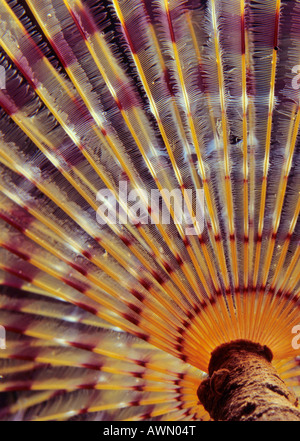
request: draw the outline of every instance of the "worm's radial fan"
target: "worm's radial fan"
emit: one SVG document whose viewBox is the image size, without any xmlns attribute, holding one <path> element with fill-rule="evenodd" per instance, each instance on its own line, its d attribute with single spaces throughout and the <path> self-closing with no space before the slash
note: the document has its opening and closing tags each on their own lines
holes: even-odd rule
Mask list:
<svg viewBox="0 0 300 441">
<path fill-rule="evenodd" d="M 0 339 L 0 419 L 31 420 L 210 420 L 197 395 L 197 389 L 208 371 L 211 353 L 222 344 L 245 339 L 269 348 L 273 355 L 273 364 L 283 379 L 300 395 L 299 339 L 296 335 L 300 328 L 299 239 L 300 83 L 300 1 L 260 0 L 0 0 Z"/>
</svg>

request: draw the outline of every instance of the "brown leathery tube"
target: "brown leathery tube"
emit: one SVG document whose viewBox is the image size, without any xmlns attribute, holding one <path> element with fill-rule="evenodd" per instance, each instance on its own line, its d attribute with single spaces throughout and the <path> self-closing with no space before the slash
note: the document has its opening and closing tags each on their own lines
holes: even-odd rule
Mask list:
<svg viewBox="0 0 300 441">
<path fill-rule="evenodd" d="M 202 381 L 198 389 L 198 396 L 201 402 L 214 420 L 225 421 L 300 421 L 300 411 L 297 399 L 278 375 L 271 362 L 273 357 L 272 352 L 265 346 L 245 340 L 238 340 L 221 345 L 212 352 L 209 368 L 209 377 Z"/>
</svg>

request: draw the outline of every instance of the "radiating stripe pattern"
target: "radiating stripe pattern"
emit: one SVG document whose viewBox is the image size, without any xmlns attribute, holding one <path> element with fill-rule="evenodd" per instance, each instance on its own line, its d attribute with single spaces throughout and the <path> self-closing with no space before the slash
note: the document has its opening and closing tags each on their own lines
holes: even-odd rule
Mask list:
<svg viewBox="0 0 300 441">
<path fill-rule="evenodd" d="M 197 398 L 197 388 L 207 372 L 211 352 L 222 343 L 244 338 L 268 346 L 274 354 L 273 362 L 281 376 L 300 398 L 300 348 L 295 347 L 295 330 L 300 323 L 299 238 L 300 181 L 299 168 L 300 82 L 300 0 L 257 0 L 0 0 L 0 64 L 5 73 L 5 87 L 0 91 L 0 325 L 5 331 L 5 348 L 0 347 L 0 420 L 183 420 L 190 421 L 211 419 Z M 201 194 L 204 200 L 202 222 L 197 221 L 197 198 Z M 153 205 L 152 192 L 160 193 L 159 204 Z M 117 211 L 113 220 L 105 215 Z M 100 201 L 99 194 L 110 196 Z"/>
</svg>

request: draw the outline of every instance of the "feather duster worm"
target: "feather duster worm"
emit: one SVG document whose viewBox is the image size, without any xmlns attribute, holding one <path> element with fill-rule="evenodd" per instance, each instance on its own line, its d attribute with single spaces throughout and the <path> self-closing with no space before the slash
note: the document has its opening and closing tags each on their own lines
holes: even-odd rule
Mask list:
<svg viewBox="0 0 300 441">
<path fill-rule="evenodd" d="M 300 419 L 296 396 L 300 393 L 299 345 L 297 335 L 300 323 L 299 246 L 299 164 L 300 86 L 298 82 L 300 59 L 300 1 L 269 0 L 117 0 L 96 2 L 92 0 L 0 0 L 0 61 L 1 67 L 0 118 L 0 322 L 4 343 L 0 349 L 0 419 L 5 420 L 192 420 L 225 419 Z M 266 409 L 257 417 L 257 405 L 245 391 L 238 396 L 232 395 L 232 370 L 250 359 L 267 372 L 255 385 L 264 387 Z M 278 373 L 295 394 L 273 382 Z M 155 189 L 161 196 L 155 205 L 150 196 Z M 198 217 L 199 195 L 203 195 L 202 214 Z M 235 414 L 226 411 L 231 402 L 235 402 Z M 286 404 L 275 401 L 283 396 Z"/>
</svg>

